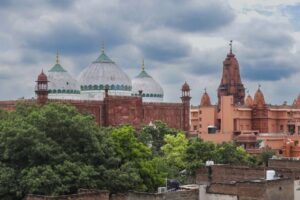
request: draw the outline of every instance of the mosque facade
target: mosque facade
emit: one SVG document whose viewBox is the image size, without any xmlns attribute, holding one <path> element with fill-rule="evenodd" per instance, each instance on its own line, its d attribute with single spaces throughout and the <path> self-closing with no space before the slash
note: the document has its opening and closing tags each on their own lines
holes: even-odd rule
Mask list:
<svg viewBox="0 0 300 200">
<path fill-rule="evenodd" d="M 284 105 L 272 105 L 266 102 L 261 86 L 259 86 L 253 97 L 249 94 L 245 96 L 245 88 L 240 76 L 240 70 L 238 61 L 236 57 L 232 52 L 232 46 L 223 63 L 223 72 L 217 94 L 218 96 L 218 103 L 212 104 L 207 90 L 202 95 L 199 106 L 191 106 L 191 127 L 190 131 L 204 140 L 211 141 L 218 143 L 229 141 L 234 141 L 240 144 L 251 153 L 258 153 L 264 149 L 269 148 L 273 149 L 279 154 L 289 157 L 300 157 L 300 148 L 299 144 L 300 138 L 300 94 L 296 99 L 292 105 L 282 104 Z"/>
<path fill-rule="evenodd" d="M 35 89 L 36 97 L 32 99 L 22 100 L 42 104 L 53 102 L 70 104 L 76 107 L 80 112 L 93 114 L 97 123 L 102 126 L 113 126 L 125 124 L 130 124 L 137 128 L 144 124 L 149 124 L 156 120 L 160 120 L 166 123 L 171 127 L 187 131 L 189 131 L 190 119 L 190 100 L 189 87 L 186 82 L 181 89 L 181 103 L 174 103 L 164 102 L 164 93 L 163 89 L 160 85 L 146 70 L 143 62 L 140 73 L 131 80 L 127 74 L 112 60 L 106 54 L 103 48 L 99 57 L 82 70 L 78 79 L 72 77 L 64 67 L 60 63 L 58 54 L 55 65 L 46 72 L 41 72 L 36 81 L 36 85 Z M 0 109 L 13 110 L 18 101 L 0 101 Z M 177 91 L 180 92 L 180 87 Z"/>
</svg>

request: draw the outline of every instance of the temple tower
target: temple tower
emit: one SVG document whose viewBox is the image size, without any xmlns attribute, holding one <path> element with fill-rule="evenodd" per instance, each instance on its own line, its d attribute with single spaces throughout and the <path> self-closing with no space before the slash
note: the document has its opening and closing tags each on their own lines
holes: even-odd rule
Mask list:
<svg viewBox="0 0 300 200">
<path fill-rule="evenodd" d="M 36 85 L 35 92 L 37 96 L 37 102 L 41 104 L 47 103 L 46 102 L 48 99 L 48 79 L 46 75 L 45 75 L 43 71 L 42 71 L 38 77 L 37 82 L 36 80 Z"/>
<path fill-rule="evenodd" d="M 190 123 L 190 98 L 191 100 L 190 93 L 190 88 L 186 81 L 182 87 L 181 92 L 182 90 L 182 94 L 181 98 L 183 106 L 183 124 L 182 129 L 185 131 L 189 131 Z"/>
<path fill-rule="evenodd" d="M 233 96 L 233 103 L 236 104 L 244 104 L 245 94 L 245 90 L 244 86 L 241 81 L 240 73 L 239 64 L 235 56 L 232 52 L 232 41 L 230 41 L 230 51 L 227 55 L 227 56 L 223 62 L 223 73 L 222 77 L 221 82 L 218 89 L 218 104 L 219 106 L 221 102 L 221 96 Z"/>
<path fill-rule="evenodd" d="M 255 94 L 253 102 L 252 111 L 252 128 L 253 130 L 257 130 L 261 133 L 265 133 L 269 132 L 268 123 L 268 110 L 267 105 L 265 101 L 263 93 L 260 88 L 260 84 L 259 87 Z"/>
</svg>

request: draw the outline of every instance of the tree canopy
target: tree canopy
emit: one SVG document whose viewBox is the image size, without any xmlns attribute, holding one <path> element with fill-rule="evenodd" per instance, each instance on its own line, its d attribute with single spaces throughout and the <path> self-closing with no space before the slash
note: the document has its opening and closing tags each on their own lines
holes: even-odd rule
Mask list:
<svg viewBox="0 0 300 200">
<path fill-rule="evenodd" d="M 112 192 L 125 192 L 129 190 L 146 191 L 156 191 L 157 187 L 164 185 L 166 178 L 178 178 L 183 170 L 193 171 L 199 167 L 204 165 L 205 161 L 211 159 L 218 163 L 243 164 L 250 164 L 252 158 L 241 148 L 232 143 L 225 143 L 218 145 L 198 139 L 188 140 L 183 132 L 170 128 L 164 123 L 157 121 L 150 125 L 145 126 L 139 131 L 128 125 L 104 128 L 97 125 L 91 115 L 79 113 L 74 107 L 63 104 L 47 104 L 43 106 L 27 103 L 19 103 L 14 111 L 8 112 L 0 110 L 0 199 L 22 199 L 26 194 L 55 195 L 76 193 L 79 188 L 96 189 L 106 189 Z"/>
</svg>

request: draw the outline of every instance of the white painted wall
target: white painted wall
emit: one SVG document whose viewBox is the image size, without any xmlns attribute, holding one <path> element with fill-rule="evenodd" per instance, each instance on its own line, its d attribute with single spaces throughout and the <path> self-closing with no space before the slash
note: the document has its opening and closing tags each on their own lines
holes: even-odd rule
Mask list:
<svg viewBox="0 0 300 200">
<path fill-rule="evenodd" d="M 295 180 L 294 183 L 294 200 L 300 200 L 300 180 Z"/>
<path fill-rule="evenodd" d="M 199 188 L 199 200 L 238 200 L 238 197 L 235 195 L 230 195 L 214 194 L 210 194 L 206 193 L 206 189 L 207 185 L 200 185 Z"/>
</svg>

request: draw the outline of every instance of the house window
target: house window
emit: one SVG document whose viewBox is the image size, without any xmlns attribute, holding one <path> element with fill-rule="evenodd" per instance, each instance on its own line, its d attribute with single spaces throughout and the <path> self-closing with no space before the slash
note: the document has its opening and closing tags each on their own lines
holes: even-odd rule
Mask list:
<svg viewBox="0 0 300 200">
<path fill-rule="evenodd" d="M 195 124 L 194 129 L 195 130 L 197 130 L 197 126 Z"/>
</svg>

